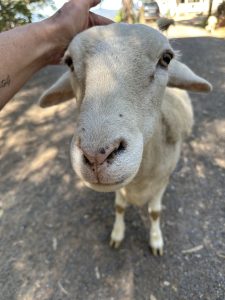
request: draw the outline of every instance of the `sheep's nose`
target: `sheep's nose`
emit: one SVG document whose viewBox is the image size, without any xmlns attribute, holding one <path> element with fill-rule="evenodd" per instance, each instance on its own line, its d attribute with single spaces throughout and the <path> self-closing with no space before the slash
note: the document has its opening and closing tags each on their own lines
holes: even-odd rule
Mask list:
<svg viewBox="0 0 225 300">
<path fill-rule="evenodd" d="M 127 143 L 123 140 L 118 140 L 105 147 L 100 147 L 94 154 L 90 152 L 86 151 L 80 147 L 80 148 L 83 153 L 83 158 L 85 163 L 92 166 L 93 165 L 97 166 L 103 164 L 106 160 L 108 163 L 112 163 L 116 156 L 126 149 L 127 145 Z"/>
</svg>

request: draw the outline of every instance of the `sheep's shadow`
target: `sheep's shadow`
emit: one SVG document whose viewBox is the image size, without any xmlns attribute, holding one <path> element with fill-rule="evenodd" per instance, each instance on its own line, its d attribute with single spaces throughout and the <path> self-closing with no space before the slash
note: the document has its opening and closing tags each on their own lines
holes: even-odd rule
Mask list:
<svg viewBox="0 0 225 300">
<path fill-rule="evenodd" d="M 59 67 L 49 67 L 35 76 L 1 114 L 1 166 L 1 203 L 3 207 L 1 221 L 0 267 L 1 271 L 0 280 L 1 299 L 8 300 L 39 299 L 148 299 L 152 293 L 157 299 L 183 299 L 198 298 L 202 295 L 213 298 L 224 297 L 224 272 L 221 262 L 225 249 L 221 241 L 224 236 L 224 205 L 222 199 L 224 192 L 224 170 L 222 159 L 218 154 L 224 155 L 224 138 L 218 130 L 225 121 L 225 116 L 223 108 L 225 90 L 223 84 L 225 70 L 221 63 L 224 59 L 224 40 L 210 38 L 172 40 L 175 47 L 183 51 L 183 60 L 197 72 L 213 83 L 214 91 L 209 95 L 192 95 L 196 119 L 193 135 L 184 146 L 182 158 L 173 176 L 164 198 L 165 209 L 163 213 L 162 227 L 165 239 L 165 256 L 158 258 L 151 255 L 148 248 L 148 219 L 146 208 L 141 209 L 129 208 L 126 215 L 127 230 L 125 239 L 118 252 L 111 249 L 108 244 L 114 216 L 114 195 L 93 192 L 83 187 L 72 171 L 69 159 L 69 146 L 74 130 L 75 111 L 72 102 L 47 110 L 42 110 L 36 107 L 37 98 L 44 89 L 64 71 Z M 182 251 L 199 245 L 203 247 L 201 251 L 185 255 Z M 221 165 L 215 163 L 216 159 Z M 214 61 L 209 61 L 212 56 Z"/>
</svg>

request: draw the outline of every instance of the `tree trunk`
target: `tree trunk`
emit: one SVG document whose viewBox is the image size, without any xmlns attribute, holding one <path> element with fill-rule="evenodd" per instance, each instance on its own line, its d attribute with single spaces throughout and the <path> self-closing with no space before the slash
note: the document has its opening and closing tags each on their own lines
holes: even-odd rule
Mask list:
<svg viewBox="0 0 225 300">
<path fill-rule="evenodd" d="M 122 0 L 123 10 L 123 21 L 128 23 L 131 24 L 134 22 L 133 9 L 133 1 L 131 0 Z"/>
<path fill-rule="evenodd" d="M 212 10 L 212 8 L 213 0 L 210 0 L 209 3 L 209 7 L 207 19 L 211 16 Z"/>
</svg>

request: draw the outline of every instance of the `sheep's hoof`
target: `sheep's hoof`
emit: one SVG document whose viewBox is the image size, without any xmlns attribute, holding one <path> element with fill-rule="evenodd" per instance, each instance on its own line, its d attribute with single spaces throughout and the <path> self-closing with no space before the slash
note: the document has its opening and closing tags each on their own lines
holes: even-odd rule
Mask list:
<svg viewBox="0 0 225 300">
<path fill-rule="evenodd" d="M 115 248 L 113 249 L 118 249 L 119 248 L 122 241 L 117 241 L 113 239 L 111 239 L 110 242 L 110 247 Z"/>
<path fill-rule="evenodd" d="M 150 247 L 154 256 L 162 256 L 163 254 L 163 246 L 164 246 L 162 234 L 160 230 L 158 232 L 154 231 L 151 231 L 150 236 Z"/>
<path fill-rule="evenodd" d="M 162 256 L 163 254 L 163 247 L 159 248 L 153 248 L 151 245 L 150 248 L 152 252 L 153 255 L 156 256 Z"/>
</svg>

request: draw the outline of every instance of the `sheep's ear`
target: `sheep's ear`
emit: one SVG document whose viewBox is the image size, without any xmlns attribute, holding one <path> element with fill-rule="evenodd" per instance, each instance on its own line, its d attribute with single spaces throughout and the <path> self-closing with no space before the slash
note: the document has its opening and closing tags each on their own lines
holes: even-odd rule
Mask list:
<svg viewBox="0 0 225 300">
<path fill-rule="evenodd" d="M 74 96 L 70 80 L 70 72 L 66 72 L 66 73 L 62 75 L 62 77 L 55 82 L 50 88 L 43 93 L 39 100 L 39 105 L 44 108 L 45 107 L 56 105 L 74 98 Z"/>
<path fill-rule="evenodd" d="M 175 60 L 172 60 L 169 66 L 169 75 L 168 86 L 171 87 L 175 87 L 195 92 L 209 92 L 212 90 L 212 86 L 209 82 L 195 74 L 193 71 L 184 64 L 174 59 Z"/>
</svg>

